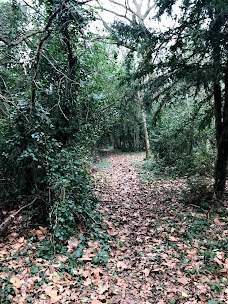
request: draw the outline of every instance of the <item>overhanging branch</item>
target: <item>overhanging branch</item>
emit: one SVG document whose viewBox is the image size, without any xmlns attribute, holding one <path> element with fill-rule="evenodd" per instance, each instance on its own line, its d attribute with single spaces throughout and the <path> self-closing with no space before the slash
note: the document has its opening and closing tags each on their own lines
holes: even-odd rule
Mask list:
<svg viewBox="0 0 228 304">
<path fill-rule="evenodd" d="M 4 43 L 5 44 L 10 47 L 18 45 L 29 38 L 38 34 L 43 33 L 46 31 L 46 28 L 42 29 L 41 29 L 34 31 L 31 32 L 26 34 L 18 39 L 13 41 L 9 41 L 3 37 L 1 35 L 0 37 L 0 41 Z"/>
</svg>

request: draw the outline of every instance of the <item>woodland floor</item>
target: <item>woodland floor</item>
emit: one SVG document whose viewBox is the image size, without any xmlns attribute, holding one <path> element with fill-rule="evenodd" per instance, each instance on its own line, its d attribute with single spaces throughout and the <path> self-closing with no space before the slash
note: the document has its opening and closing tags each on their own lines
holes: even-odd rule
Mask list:
<svg viewBox="0 0 228 304">
<path fill-rule="evenodd" d="M 94 174 L 96 194 L 100 200 L 99 210 L 105 215 L 102 221 L 102 227 L 106 227 L 103 236 L 103 249 L 99 251 L 101 246 L 98 240 L 90 241 L 86 247 L 80 247 L 83 241 L 83 233 L 77 237 L 71 239 L 62 254 L 58 254 L 54 259 L 48 259 L 48 230 L 44 227 L 40 227 L 31 231 L 34 237 L 29 239 L 21 235 L 17 228 L 20 223 L 16 223 L 0 246 L 0 303 L 87 303 L 96 304 L 101 303 L 126 304 L 130 303 L 141 304 L 206 303 L 210 304 L 223 303 L 228 303 L 228 282 L 227 278 L 228 264 L 228 259 L 226 255 L 227 245 L 226 238 L 228 234 L 227 219 L 223 210 L 218 208 L 217 212 L 209 210 L 204 210 L 193 205 L 187 205 L 177 200 L 182 190 L 187 187 L 183 179 L 164 179 L 154 178 L 148 179 L 142 172 L 138 174 L 136 169 L 143 160 L 144 154 L 112 154 L 104 159 L 97 165 Z M 94 260 L 96 256 L 101 257 L 97 265 Z M 109 251 L 109 259 L 104 258 Z M 81 250 L 81 254 L 74 255 Z"/>
</svg>

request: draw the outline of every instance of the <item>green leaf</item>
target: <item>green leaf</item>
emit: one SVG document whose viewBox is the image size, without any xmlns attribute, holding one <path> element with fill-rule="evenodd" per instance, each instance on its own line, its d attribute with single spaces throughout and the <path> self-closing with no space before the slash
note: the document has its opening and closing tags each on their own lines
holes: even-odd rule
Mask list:
<svg viewBox="0 0 228 304">
<path fill-rule="evenodd" d="M 89 298 L 87 297 L 83 297 L 81 300 L 83 303 L 88 302 Z"/>
<path fill-rule="evenodd" d="M 119 245 L 120 248 L 124 247 L 124 245 L 125 245 L 123 241 L 121 241 L 120 240 Z"/>
<path fill-rule="evenodd" d="M 212 300 L 210 300 L 209 299 L 208 304 L 216 304 L 216 302 L 213 298 Z"/>
<path fill-rule="evenodd" d="M 182 297 L 184 297 L 184 298 L 188 297 L 188 294 L 186 292 L 182 292 Z"/>
</svg>

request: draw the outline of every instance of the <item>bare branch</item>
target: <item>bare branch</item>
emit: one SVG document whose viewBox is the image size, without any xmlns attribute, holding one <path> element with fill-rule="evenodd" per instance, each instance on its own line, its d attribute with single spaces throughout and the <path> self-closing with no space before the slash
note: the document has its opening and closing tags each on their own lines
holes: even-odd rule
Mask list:
<svg viewBox="0 0 228 304">
<path fill-rule="evenodd" d="M 95 0 L 87 0 L 83 1 L 77 1 L 78 6 L 79 5 L 83 5 L 93 1 L 97 1 Z"/>
<path fill-rule="evenodd" d="M 34 71 L 35 69 L 34 75 L 32 80 L 31 97 L 31 107 L 33 108 L 35 103 L 36 93 L 36 82 L 38 75 L 39 69 L 39 65 L 42 51 L 44 43 L 48 39 L 51 34 L 51 30 L 50 29 L 52 22 L 65 5 L 66 1 L 66 0 L 55 10 L 55 11 L 49 18 L 47 23 L 45 27 L 45 31 L 46 33 L 43 38 L 42 37 L 37 47 L 36 53 L 35 56 Z"/>
<path fill-rule="evenodd" d="M 78 85 L 79 85 L 79 83 L 69 78 L 67 74 L 66 74 L 55 66 L 55 64 L 50 61 L 47 56 L 43 55 L 42 55 L 45 60 L 47 60 L 47 61 L 53 68 L 56 72 L 60 74 L 69 81 L 70 81 L 75 84 Z M 49 53 L 48 55 L 50 56 Z"/>
<path fill-rule="evenodd" d="M 46 27 L 45 29 L 41 29 L 34 31 L 30 32 L 16 40 L 12 41 L 9 41 L 5 39 L 6 38 L 0 36 L 0 41 L 1 41 L 7 45 L 7 46 L 12 47 L 10 46 L 15 46 L 21 43 L 29 38 L 38 34 L 43 33 L 46 31 Z"/>
<path fill-rule="evenodd" d="M 14 102 L 10 100 L 0 93 L 0 99 L 4 102 L 11 105 L 15 106 Z"/>
<path fill-rule="evenodd" d="M 136 51 L 136 49 L 133 45 L 129 45 L 125 42 L 121 40 L 116 41 L 116 39 L 111 40 L 110 36 L 109 38 L 102 37 L 102 39 L 108 39 L 113 42 L 109 42 L 111 43 L 109 44 L 120 45 L 129 49 L 133 51 Z M 106 23 L 100 15 L 98 18 L 97 16 L 97 20 L 100 20 L 101 21 L 108 32 L 111 33 L 113 32 L 112 28 L 107 24 L 107 21 Z"/>
<path fill-rule="evenodd" d="M 26 1 L 24 0 L 22 0 L 25 4 L 27 6 L 31 9 L 33 10 L 38 14 L 43 17 L 45 16 L 39 11 L 39 10 L 35 8 Z"/>
<path fill-rule="evenodd" d="M 130 22 L 132 22 L 132 20 L 125 15 L 120 14 L 113 11 L 109 9 L 102 7 L 103 10 L 111 13 L 118 17 L 123 18 L 129 21 Z"/>
</svg>

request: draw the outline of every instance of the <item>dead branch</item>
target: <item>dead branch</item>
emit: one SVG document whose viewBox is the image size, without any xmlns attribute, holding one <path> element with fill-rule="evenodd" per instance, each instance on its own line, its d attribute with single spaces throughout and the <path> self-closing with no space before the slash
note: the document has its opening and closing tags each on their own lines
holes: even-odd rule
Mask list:
<svg viewBox="0 0 228 304">
<path fill-rule="evenodd" d="M 8 99 L 3 95 L 0 93 L 0 100 L 1 100 L 6 103 L 14 106 L 16 105 L 13 103 L 14 102 Z"/>
<path fill-rule="evenodd" d="M 17 217 L 22 210 L 30 206 L 35 202 L 37 198 L 36 197 L 33 201 L 26 205 L 22 207 L 17 211 L 13 214 L 9 215 L 0 225 L 0 236 L 4 234 L 13 220 Z"/>
</svg>

